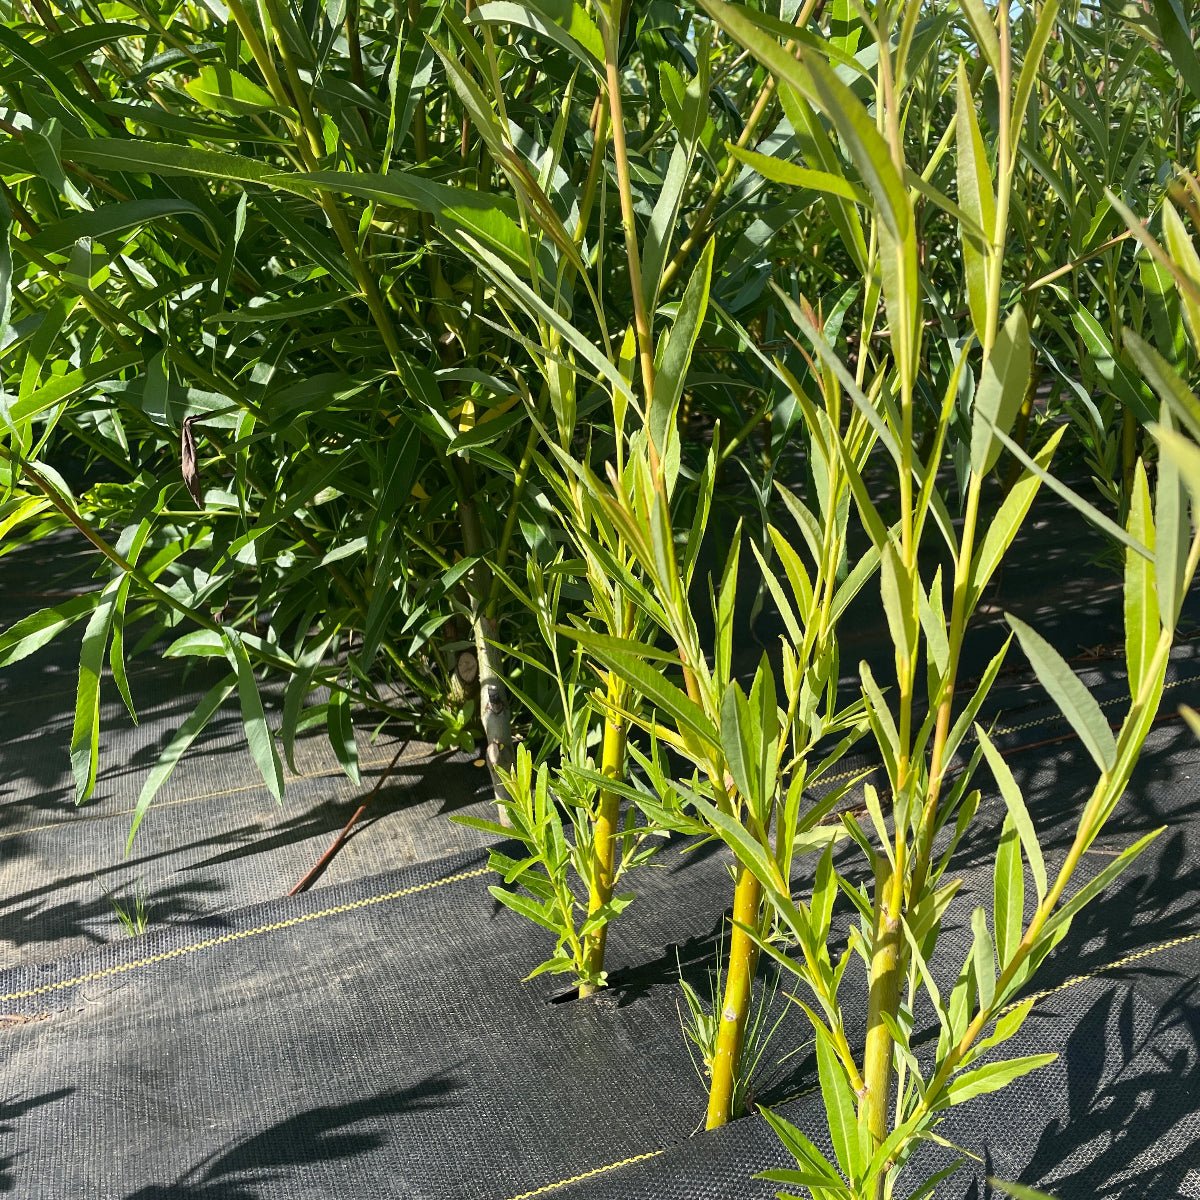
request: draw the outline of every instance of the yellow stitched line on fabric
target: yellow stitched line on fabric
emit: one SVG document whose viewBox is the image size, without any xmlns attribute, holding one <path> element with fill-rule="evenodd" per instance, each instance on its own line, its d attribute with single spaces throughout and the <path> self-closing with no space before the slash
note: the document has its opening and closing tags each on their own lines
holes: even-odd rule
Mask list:
<svg viewBox="0 0 1200 1200">
<path fill-rule="evenodd" d="M 1031 999 L 1036 1003 L 1051 995 L 1096 977 L 1105 972 L 1117 969 L 1178 946 L 1200 940 L 1200 931 L 1162 942 L 1109 963 L 1088 974 L 1077 975 L 1052 988 L 1032 995 L 1005 1007 L 998 1015 L 1003 1015 Z M 528 1200 L 551 1193 L 568 1185 L 595 1177 L 634 1163 L 659 1156 L 665 1151 L 661 1149 L 625 1159 L 507 1198 L 507 1200 Z M 786 1103 L 819 1092 L 819 1086 L 814 1085 L 787 1096 L 780 1103 Z"/>
<path fill-rule="evenodd" d="M 198 953 L 204 950 L 236 942 L 260 935 L 298 926 L 317 920 L 358 910 L 425 892 L 486 875 L 490 869 L 484 866 L 436 880 L 353 901 L 248 929 L 232 932 L 136 960 L 82 975 L 7 994 L 0 995 L 0 1003 L 38 996 L 130 972 L 145 967 Z"/>
<path fill-rule="evenodd" d="M 664 1150 L 660 1149 L 641 1154 L 608 1164 L 556 1182 L 507 1198 L 507 1200 L 529 1200 L 549 1193 L 562 1187 L 587 1180 L 616 1169 L 654 1158 L 664 1153 Z"/>
<path fill-rule="evenodd" d="M 1001 1011 L 1001 1015 L 1009 1012 L 1031 999 L 1036 1003 L 1046 998 L 1077 984 L 1091 980 L 1106 972 L 1116 970 L 1170 949 L 1200 940 L 1200 932 L 1195 932 L 1169 940 L 1130 954 L 1096 969 L 1092 972 L 1076 975 L 1053 987 L 1023 998 L 1007 1006 Z"/>
</svg>

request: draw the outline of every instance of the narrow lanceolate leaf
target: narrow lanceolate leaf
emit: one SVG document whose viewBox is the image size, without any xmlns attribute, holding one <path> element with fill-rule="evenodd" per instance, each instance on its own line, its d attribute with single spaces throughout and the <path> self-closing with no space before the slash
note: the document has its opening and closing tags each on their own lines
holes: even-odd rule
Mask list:
<svg viewBox="0 0 1200 1200">
<path fill-rule="evenodd" d="M 672 718 L 684 738 L 699 737 L 704 744 L 711 747 L 719 743 L 717 731 L 701 707 L 690 699 L 687 694 L 664 678 L 661 667 L 649 666 L 637 652 L 618 648 L 613 644 L 618 640 L 567 627 L 558 627 L 557 631 L 576 640 L 602 664 L 658 709 L 662 716 Z"/>
<path fill-rule="evenodd" d="M 762 1109 L 762 1114 L 783 1145 L 798 1163 L 807 1179 L 811 1179 L 814 1186 L 832 1188 L 835 1195 L 848 1195 L 844 1183 L 833 1166 L 825 1158 L 819 1149 L 796 1127 L 768 1109 Z M 787 1183 L 796 1182 L 793 1178 L 794 1172 L 772 1171 L 762 1173 L 758 1178 Z M 800 1186 L 811 1186 L 806 1182 Z"/>
<path fill-rule="evenodd" d="M 94 610 L 103 598 L 103 590 L 98 590 L 82 596 L 74 597 L 55 607 L 39 610 L 15 623 L 0 634 L 0 668 L 22 660 L 51 641 L 68 626 Z"/>
<path fill-rule="evenodd" d="M 1009 613 L 1005 617 L 1016 633 L 1023 649 L 1042 685 L 1068 721 L 1102 771 L 1108 772 L 1115 763 L 1117 750 L 1113 733 L 1098 703 L 1055 649 L 1030 627 Z"/>
<path fill-rule="evenodd" d="M 110 668 L 119 693 L 135 725 L 138 719 L 128 679 L 124 647 L 124 626 L 126 609 L 133 581 L 132 575 L 124 573 L 117 584 L 112 623 L 109 657 Z M 117 548 L 130 564 L 136 565 L 152 531 L 152 522 L 144 518 L 137 526 L 123 534 Z M 176 551 L 172 548 L 168 553 L 174 558 Z"/>
<path fill-rule="evenodd" d="M 890 150 L 872 118 L 848 86 L 841 81 L 831 66 L 814 52 L 803 48 L 794 55 L 782 46 L 773 33 L 765 32 L 755 21 L 756 14 L 743 7 L 718 0 L 701 0 L 701 5 L 718 24 L 775 75 L 797 89 L 812 105 L 824 113 L 834 126 L 878 206 L 883 220 L 896 242 L 904 242 L 912 225 L 912 207 L 904 182 L 891 157 Z"/>
<path fill-rule="evenodd" d="M 207 65 L 202 67 L 199 76 L 185 84 L 184 88 L 193 99 L 206 108 L 232 115 L 250 115 L 275 108 L 276 104 L 271 94 L 255 82 L 238 72 L 221 65 Z"/>
<path fill-rule="evenodd" d="M 1041 476 L 1028 470 L 1012 486 L 993 519 L 988 524 L 971 571 L 971 598 L 969 610 L 973 610 L 978 603 L 984 589 L 1017 535 L 1042 484 Z M 1055 430 L 1033 460 L 1042 471 L 1048 470 L 1054 454 L 1066 430 L 1065 425 Z"/>
<path fill-rule="evenodd" d="M 649 417 L 650 433 L 660 453 L 665 452 L 675 426 L 675 420 L 695 345 L 707 311 L 716 242 L 710 240 L 687 285 L 674 322 L 663 344 Z"/>
<path fill-rule="evenodd" d="M 1188 581 L 1185 577 L 1190 535 L 1188 515 L 1188 497 L 1181 465 L 1187 470 L 1196 448 L 1175 432 L 1169 408 L 1163 405 L 1161 422 L 1153 427 L 1152 431 L 1161 448 L 1155 499 L 1155 568 L 1159 616 L 1164 628 L 1173 630 L 1177 623 Z"/>
<path fill-rule="evenodd" d="M 1200 258 L 1182 220 L 1171 203 L 1167 202 L 1163 205 L 1162 216 L 1165 247 L 1176 266 L 1196 284 L 1200 287 Z M 1200 304 L 1185 289 L 1180 289 L 1183 311 L 1194 345 L 1200 348 Z"/>
<path fill-rule="evenodd" d="M 964 65 L 960 60 L 957 73 L 957 118 L 956 127 L 958 204 L 983 232 L 983 241 L 963 227 L 961 236 L 969 309 L 977 337 L 983 342 L 987 325 L 988 301 L 988 266 L 995 225 L 995 200 L 990 167 Z"/>
<path fill-rule="evenodd" d="M 1001 51 L 992 13 L 982 0 L 962 0 L 962 11 L 967 20 L 977 45 L 996 76 L 1001 75 Z"/>
<path fill-rule="evenodd" d="M 760 784 L 756 748 L 763 741 L 764 731 L 758 727 L 744 692 L 734 680 L 726 688 L 722 703 L 720 732 L 722 748 L 729 772 L 740 794 L 755 804 L 759 796 Z"/>
<path fill-rule="evenodd" d="M 555 918 L 551 905 L 538 902 L 523 894 L 490 884 L 488 890 L 497 901 L 525 918 L 558 935 L 561 931 L 560 924 Z"/>
<path fill-rule="evenodd" d="M 282 175 L 268 162 L 219 151 L 203 150 L 180 145 L 114 137 L 82 138 L 63 137 L 62 142 L 63 156 L 79 163 L 111 170 L 165 176 L 190 176 L 208 180 L 222 179 L 240 182 L 270 183 L 278 189 L 301 191 L 288 185 L 288 176 Z"/>
<path fill-rule="evenodd" d="M 870 1141 L 867 1129 L 859 1120 L 854 1094 L 841 1064 L 826 1032 L 820 1028 L 817 1034 L 816 1047 L 819 1081 L 832 1143 L 842 1171 L 853 1183 L 862 1178 L 870 1158 Z"/>
<path fill-rule="evenodd" d="M 951 1081 L 935 1106 L 939 1108 L 952 1106 L 1001 1089 L 1017 1079 L 1056 1060 L 1057 1054 L 1048 1053 L 1026 1056 L 989 1064 L 964 1072 Z"/>
<path fill-rule="evenodd" d="M 898 657 L 905 660 L 910 659 L 916 648 L 918 613 L 913 598 L 912 580 L 893 543 L 889 540 L 882 553 L 880 562 L 881 593 L 889 631 Z"/>
<path fill-rule="evenodd" d="M 977 988 L 979 1005 L 983 1011 L 991 1007 L 995 994 L 996 972 L 996 950 L 987 922 L 985 911 L 981 905 L 973 910 L 971 923 L 973 935 L 971 956 Z M 995 902 L 998 944 L 1007 905 L 1007 892 L 1001 892 L 998 888 Z"/>
<path fill-rule="evenodd" d="M 1200 446 L 1174 429 L 1167 428 L 1157 423 L 1151 423 L 1148 428 L 1159 445 L 1160 457 L 1170 460 L 1183 485 L 1192 496 L 1193 514 L 1200 509 Z M 1187 536 L 1187 526 L 1185 521 L 1182 530 L 1185 540 Z"/>
<path fill-rule="evenodd" d="M 1002 1180 L 998 1178 L 989 1176 L 987 1180 L 988 1185 L 995 1190 L 1013 1198 L 1013 1200 L 1057 1200 L 1052 1194 L 1015 1182 Z"/>
<path fill-rule="evenodd" d="M 1123 335 L 1124 342 L 1132 357 L 1163 403 L 1169 407 L 1172 415 L 1193 438 L 1200 440 L 1200 400 L 1187 386 L 1177 371 L 1151 346 L 1129 329 L 1125 329 Z"/>
<path fill-rule="evenodd" d="M 604 57 L 603 43 L 600 31 L 583 6 L 570 0 L 529 0 L 521 5 L 508 0 L 488 0 L 470 14 L 474 23 L 493 22 L 522 26 L 546 37 L 566 50 L 591 69 L 598 71 Z"/>
<path fill-rule="evenodd" d="M 647 307 L 652 311 L 657 306 L 663 269 L 676 231 L 679 208 L 691 170 L 692 157 L 682 145 L 676 144 L 663 176 L 663 184 L 652 212 L 643 247 L 642 276 L 642 287 Z"/>
<path fill-rule="evenodd" d="M 1001 970 L 1010 962 L 1021 940 L 1023 929 L 1024 901 L 1024 876 L 1021 858 L 1019 837 L 1011 811 L 1004 823 L 994 865 L 994 889 L 993 916 L 995 931 L 995 948 Z M 980 981 L 981 1000 L 984 995 L 983 980 Z M 983 1003 L 990 1004 L 991 994 Z"/>
<path fill-rule="evenodd" d="M 1082 887 L 1064 904 L 1060 905 L 1043 929 L 1039 944 L 1054 937 L 1059 930 L 1069 926 L 1078 912 L 1088 905 L 1133 864 L 1140 855 L 1165 831 L 1165 827 L 1160 827 L 1145 835 L 1118 855 L 1101 872 Z"/>
<path fill-rule="evenodd" d="M 741 863 L 755 875 L 781 907 L 781 915 L 786 916 L 794 907 L 787 895 L 787 887 L 781 876 L 775 860 L 762 845 L 750 833 L 740 821 L 697 795 L 690 800 L 700 816 L 733 851 Z"/>
<path fill-rule="evenodd" d="M 1039 477 L 1043 484 L 1077 510 L 1091 523 L 1111 537 L 1118 543 L 1132 549 L 1136 552 L 1148 555 L 1148 551 L 1121 526 L 1084 499 L 1081 495 L 1067 486 L 1027 454 L 1020 444 L 1006 434 L 997 431 L 996 435 L 1007 450 L 1028 470 Z"/>
<path fill-rule="evenodd" d="M 1047 890 L 1047 873 L 1041 848 L 1036 832 L 1021 791 L 1008 765 L 983 729 L 977 725 L 976 732 L 981 747 L 991 769 L 1019 838 L 1021 847 L 1029 864 L 1034 880 L 1039 902 L 1044 898 Z"/>
<path fill-rule="evenodd" d="M 138 829 L 155 796 L 171 773 L 181 757 L 236 686 L 236 676 L 230 675 L 212 688 L 201 700 L 197 707 L 181 725 L 160 756 L 158 761 L 147 777 L 138 799 L 126 845 L 126 854 L 130 850 Z"/>
<path fill-rule="evenodd" d="M 728 149 L 732 157 L 745 164 L 767 179 L 795 187 L 808 189 L 843 198 L 865 206 L 870 202 L 864 190 L 841 176 L 825 171 L 801 166 L 775 156 L 745 149 L 731 144 Z"/>
<path fill-rule="evenodd" d="M 76 213 L 69 217 L 46 225 L 25 243 L 26 247 L 44 254 L 65 250 L 82 238 L 101 240 L 116 234 L 124 234 L 129 230 L 167 216 L 186 214 L 202 216 L 202 210 L 192 202 L 176 198 L 158 198 L 109 204 L 93 211 Z"/>
<path fill-rule="evenodd" d="M 282 763 L 275 744 L 274 737 L 269 728 L 251 663 L 241 639 L 235 630 L 227 629 L 222 632 L 226 643 L 226 656 L 236 670 L 239 699 L 244 726 L 250 751 L 268 788 L 277 801 L 282 801 L 284 784 Z"/>
<path fill-rule="evenodd" d="M 1188 0 L 1153 0 L 1153 10 L 1158 23 L 1163 43 L 1172 62 L 1195 99 L 1200 101 L 1200 57 L 1193 41 L 1194 11 L 1191 23 L 1187 20 Z"/>
<path fill-rule="evenodd" d="M 70 750 L 72 770 L 75 783 L 75 803 L 81 804 L 90 797 L 94 789 L 98 765 L 100 681 L 104 658 L 112 626 L 117 587 L 115 583 L 105 589 L 104 597 L 91 616 L 83 637 L 80 660 L 74 721 Z"/>
<path fill-rule="evenodd" d="M 1038 9 L 1037 23 L 1026 47 L 1012 108 L 1011 123 L 1015 141 L 1020 141 L 1028 105 L 1035 86 L 1041 76 L 1042 58 L 1054 29 L 1060 5 L 1058 0 L 1047 0 Z"/>
<path fill-rule="evenodd" d="M 1133 699 L 1137 698 L 1158 637 L 1158 607 L 1154 563 L 1143 556 L 1127 548 L 1125 557 L 1124 612 L 1126 656 L 1129 688 Z M 1148 481 L 1144 463 L 1140 458 L 1136 465 L 1127 527 L 1131 535 L 1153 552 L 1155 545 L 1155 529 Z"/>
<path fill-rule="evenodd" d="M 333 692 L 330 697 L 328 708 L 328 729 L 330 740 L 336 756 L 346 775 L 357 785 L 360 781 L 359 756 L 351 716 L 349 697 L 343 692 Z"/>
<path fill-rule="evenodd" d="M 1009 317 L 999 334 L 985 365 L 975 399 L 971 438 L 970 460 L 972 472 L 983 476 L 995 465 L 1002 446 L 996 432 L 1007 435 L 1012 428 L 1029 383 L 1031 364 L 1029 330 L 1023 309 L 1019 305 Z"/>
</svg>

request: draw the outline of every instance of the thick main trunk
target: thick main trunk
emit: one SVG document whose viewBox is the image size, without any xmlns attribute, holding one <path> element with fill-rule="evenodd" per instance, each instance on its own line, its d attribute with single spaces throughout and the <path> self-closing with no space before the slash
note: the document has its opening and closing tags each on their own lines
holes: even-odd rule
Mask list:
<svg viewBox="0 0 1200 1200">
<path fill-rule="evenodd" d="M 466 554 L 476 559 L 467 580 L 470 603 L 471 632 L 478 661 L 480 717 L 485 741 L 485 756 L 502 825 L 508 823 L 504 802 L 509 796 L 501 774 L 512 769 L 515 760 L 511 719 L 511 696 L 505 680 L 501 652 L 493 643 L 496 631 L 495 622 L 486 609 L 490 592 L 491 572 L 484 556 L 483 532 L 474 498 L 474 481 L 468 465 L 459 466 L 459 516 Z"/>
<path fill-rule="evenodd" d="M 488 640 L 494 636 L 494 624 L 481 614 L 473 614 L 472 625 L 479 665 L 479 690 L 480 716 L 485 742 L 485 757 L 502 824 L 507 824 L 507 813 L 502 804 L 509 796 L 502 774 L 512 770 L 515 759 L 512 734 L 510 693 L 503 676 L 499 651 Z"/>
</svg>

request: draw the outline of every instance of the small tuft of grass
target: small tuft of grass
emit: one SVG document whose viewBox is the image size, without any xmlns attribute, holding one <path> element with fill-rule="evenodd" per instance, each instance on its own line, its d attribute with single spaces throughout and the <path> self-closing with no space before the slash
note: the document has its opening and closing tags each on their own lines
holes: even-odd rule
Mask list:
<svg viewBox="0 0 1200 1200">
<path fill-rule="evenodd" d="M 132 895 L 127 899 L 119 898 L 99 884 L 116 918 L 128 936 L 135 937 L 144 933 L 150 923 L 152 908 L 148 901 L 148 892 L 144 884 L 140 880 L 134 883 Z"/>
</svg>

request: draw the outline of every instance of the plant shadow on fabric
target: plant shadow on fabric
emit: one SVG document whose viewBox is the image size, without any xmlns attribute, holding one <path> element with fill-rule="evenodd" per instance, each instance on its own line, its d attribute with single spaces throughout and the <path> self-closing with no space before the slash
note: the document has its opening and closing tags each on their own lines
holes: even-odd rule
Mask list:
<svg viewBox="0 0 1200 1200">
<path fill-rule="evenodd" d="M 123 1200 L 255 1200 L 275 1190 L 269 1185 L 295 1178 L 297 1170 L 307 1164 L 339 1163 L 378 1148 L 391 1137 L 403 1136 L 403 1117 L 449 1106 L 455 1093 L 465 1086 L 452 1073 L 437 1073 L 408 1088 L 383 1092 L 343 1105 L 319 1106 L 285 1119 L 196 1164 L 170 1183 L 146 1186 L 126 1195 Z"/>
</svg>

